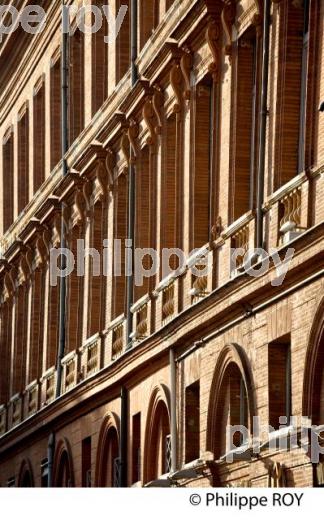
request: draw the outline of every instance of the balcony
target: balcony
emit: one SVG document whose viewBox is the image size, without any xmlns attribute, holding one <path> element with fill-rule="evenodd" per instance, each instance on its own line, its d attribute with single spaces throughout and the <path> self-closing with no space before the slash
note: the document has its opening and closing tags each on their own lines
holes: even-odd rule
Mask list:
<svg viewBox="0 0 324 520">
<path fill-rule="evenodd" d="M 80 352 L 81 375 L 81 379 L 85 379 L 89 377 L 95 373 L 99 371 L 100 367 L 101 351 L 101 346 L 102 340 L 100 335 L 96 333 L 96 335 L 88 339 L 86 343 L 81 347 Z"/>
<path fill-rule="evenodd" d="M 276 248 L 287 244 L 296 238 L 307 229 L 309 222 L 309 208 L 310 188 L 308 176 L 303 172 L 292 179 L 273 193 L 265 202 L 264 207 L 264 211 L 266 215 L 268 242 L 268 248 Z M 310 175 L 317 176 L 317 172 Z"/>
<path fill-rule="evenodd" d="M 42 406 L 45 406 L 49 404 L 55 399 L 56 373 L 55 367 L 52 367 L 46 371 L 41 380 L 42 396 L 41 403 L 42 401 Z"/>
<path fill-rule="evenodd" d="M 24 417 L 28 417 L 34 414 L 38 411 L 39 405 L 39 386 L 38 381 L 34 381 L 28 385 L 25 391 L 25 398 Z"/>
<path fill-rule="evenodd" d="M 126 349 L 126 320 L 124 315 L 121 315 L 112 322 L 109 329 L 109 341 L 111 352 L 111 360 L 115 360 L 119 358 Z"/>
<path fill-rule="evenodd" d="M 77 368 L 77 363 L 78 361 L 76 351 L 73 351 L 63 358 L 62 361 L 63 374 L 62 383 L 62 393 L 67 392 L 76 386 L 78 373 Z"/>
<path fill-rule="evenodd" d="M 12 397 L 9 403 L 9 424 L 10 428 L 12 428 L 18 425 L 22 420 L 22 413 L 23 409 L 22 402 L 22 398 L 21 394 L 16 394 L 16 395 Z"/>
<path fill-rule="evenodd" d="M 151 301 L 149 295 L 146 295 L 133 305 L 131 311 L 133 315 L 133 328 L 134 330 L 132 340 L 135 342 L 141 341 L 147 337 L 151 334 L 151 329 L 150 325 L 151 321 Z"/>
<path fill-rule="evenodd" d="M 176 283 L 173 279 L 166 287 L 162 289 L 162 324 L 166 324 L 174 317 L 176 310 Z"/>
<path fill-rule="evenodd" d="M 187 274 L 190 278 L 190 287 L 189 294 L 191 297 L 191 303 L 196 303 L 210 293 L 213 287 L 213 273 L 214 261 L 213 252 L 209 244 L 207 244 L 194 253 L 187 261 L 187 266 L 189 270 Z"/>
<path fill-rule="evenodd" d="M 301 234 L 303 230 L 301 223 L 302 190 L 300 186 L 287 193 L 279 202 L 279 242 L 284 245 L 292 240 Z"/>
</svg>

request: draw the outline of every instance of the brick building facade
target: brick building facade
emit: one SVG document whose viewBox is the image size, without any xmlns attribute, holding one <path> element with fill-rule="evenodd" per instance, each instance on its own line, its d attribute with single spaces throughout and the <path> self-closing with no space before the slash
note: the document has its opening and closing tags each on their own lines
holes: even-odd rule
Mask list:
<svg viewBox="0 0 324 520">
<path fill-rule="evenodd" d="M 319 108 L 324 99 L 324 2 L 320 0 L 139 0 L 137 22 L 129 0 L 108 2 L 116 15 L 121 5 L 129 6 L 117 38 L 107 45 L 102 38 L 109 32 L 105 22 L 97 34 L 83 33 L 72 16 L 69 40 L 67 176 L 62 177 L 61 140 L 61 3 L 44 0 L 47 27 L 37 35 L 26 34 L 21 27 L 3 38 L 0 48 L 0 142 L 0 227 L 2 256 L 0 262 L 0 486 L 145 486 L 152 482 L 158 486 L 313 486 L 324 484 L 323 459 L 313 460 L 301 446 L 301 417 L 308 417 L 316 426 L 324 423 L 324 115 Z M 161 269 L 129 293 L 129 278 L 113 273 L 112 250 L 108 249 L 107 273 L 97 273 L 91 256 L 85 256 L 83 277 L 73 271 L 66 279 L 64 355 L 59 359 L 61 283 L 51 284 L 50 254 L 63 243 L 76 255 L 78 238 L 104 258 L 106 240 L 129 239 L 132 222 L 135 248 L 181 248 L 187 263 L 179 270 L 172 256 L 173 275 L 164 278 Z M 240 424 L 253 432 L 254 417 L 273 427 L 272 444 L 262 429 L 259 453 L 251 453 L 251 446 L 233 450 L 233 463 L 227 460 L 226 426 Z M 246 270 L 244 253 L 261 246 L 268 254 L 263 272 L 253 277 Z M 297 416 L 297 443 L 284 450 L 278 442 L 289 429 L 279 430 L 279 416 Z M 212 267 L 206 276 L 196 276 L 189 267 L 197 263 L 197 247 L 209 258 Z M 294 251 L 282 285 L 278 281 L 275 251 L 282 260 L 292 247 Z M 138 56 L 135 64 L 139 80 L 131 85 L 131 34 L 137 29 Z M 123 273 L 128 258 L 123 244 L 119 255 Z M 242 248 L 234 263 L 231 259 L 232 248 Z M 135 184 L 133 201 L 129 194 L 132 174 Z M 260 256 L 255 256 L 255 269 L 262 269 Z M 21 9 L 27 2 L 10 2 Z M 235 433 L 236 447 L 244 441 Z M 63 377 L 56 393 L 58 373 Z M 134 221 L 129 218 L 134 203 Z"/>
</svg>

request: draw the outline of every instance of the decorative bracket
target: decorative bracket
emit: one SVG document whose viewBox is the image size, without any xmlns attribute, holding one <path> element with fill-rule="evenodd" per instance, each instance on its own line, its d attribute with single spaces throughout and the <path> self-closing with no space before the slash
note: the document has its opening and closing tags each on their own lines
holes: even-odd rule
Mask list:
<svg viewBox="0 0 324 520">
<path fill-rule="evenodd" d="M 225 55 L 229 56 L 230 63 L 231 63 L 232 49 L 232 26 L 235 20 L 236 12 L 236 6 L 234 0 L 225 0 L 225 2 L 221 17 L 227 43 L 226 42 L 225 49 Z"/>
<path fill-rule="evenodd" d="M 162 109 L 164 102 L 164 95 L 162 90 L 160 86 L 158 85 L 154 85 L 154 92 L 152 100 L 153 106 L 154 111 L 158 122 L 157 126 L 155 129 L 156 134 L 159 135 L 161 134 L 162 126 Z"/>
<path fill-rule="evenodd" d="M 173 63 L 170 73 L 170 83 L 176 98 L 176 102 L 173 107 L 173 113 L 180 113 L 181 111 L 182 96 L 181 95 L 182 75 L 180 66 L 178 62 L 177 61 Z"/>
<path fill-rule="evenodd" d="M 106 149 L 107 153 L 106 158 L 106 167 L 108 174 L 108 187 L 109 191 L 113 191 L 114 179 L 114 171 L 116 164 L 116 155 L 114 151 L 109 145 Z"/>
<path fill-rule="evenodd" d="M 206 31 L 206 39 L 211 52 L 213 58 L 213 62 L 209 65 L 209 71 L 212 75 L 215 82 L 219 82 L 220 78 L 220 68 L 221 46 L 221 31 L 220 24 L 215 18 L 211 18 L 208 24 Z"/>
<path fill-rule="evenodd" d="M 183 49 L 184 52 L 180 60 L 180 65 L 182 73 L 184 78 L 185 84 L 184 98 L 186 101 L 190 101 L 191 95 L 191 87 L 190 78 L 191 72 L 193 65 L 193 56 L 191 50 L 187 45 Z"/>
<path fill-rule="evenodd" d="M 131 148 L 133 152 L 133 156 L 130 160 L 131 164 L 136 162 L 137 154 L 137 140 L 139 133 L 139 128 L 137 122 L 133 119 L 131 119 L 129 125 L 128 132 L 128 136 Z"/>
<path fill-rule="evenodd" d="M 147 98 L 144 104 L 142 114 L 143 112 L 143 117 L 149 131 L 149 135 L 146 140 L 147 145 L 151 146 L 155 144 L 156 140 L 155 128 L 154 121 L 154 110 L 152 100 L 152 98 Z"/>
<path fill-rule="evenodd" d="M 127 175 L 127 169 L 129 165 L 130 161 L 129 144 L 129 140 L 127 130 L 124 130 L 122 134 L 120 146 L 121 146 L 121 152 L 127 164 L 127 167 L 123 170 L 124 175 Z"/>
</svg>

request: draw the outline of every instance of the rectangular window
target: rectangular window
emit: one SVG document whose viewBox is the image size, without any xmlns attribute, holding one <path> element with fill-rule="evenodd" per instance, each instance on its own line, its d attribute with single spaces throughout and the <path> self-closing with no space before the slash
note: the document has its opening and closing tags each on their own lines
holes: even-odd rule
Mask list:
<svg viewBox="0 0 324 520">
<path fill-rule="evenodd" d="M 269 344 L 268 351 L 268 374 L 269 380 L 268 384 L 269 392 L 269 423 L 273 428 L 278 429 L 280 425 L 279 420 L 280 417 L 287 417 L 287 424 L 290 424 L 291 408 L 291 359 L 290 338 L 284 337 Z"/>
<path fill-rule="evenodd" d="M 50 86 L 51 90 L 50 103 L 51 116 L 50 120 L 51 138 L 51 170 L 58 164 L 61 158 L 61 116 L 62 118 L 61 109 L 61 62 L 58 58 L 52 65 L 51 69 Z"/>
<path fill-rule="evenodd" d="M 91 437 L 88 437 L 84 439 L 82 441 L 82 487 L 91 487 Z"/>
<path fill-rule="evenodd" d="M 149 147 L 147 146 L 141 150 L 139 162 L 139 166 L 136 170 L 136 186 L 135 191 L 136 195 L 135 199 L 135 245 L 136 249 L 148 249 L 151 245 L 151 228 L 152 224 L 150 199 L 152 179 L 150 173 L 150 156 Z M 135 302 L 149 292 L 150 278 L 144 278 L 142 284 L 134 287 Z M 151 268 L 151 260 L 147 254 L 143 259 L 143 269 L 149 271 Z"/>
<path fill-rule="evenodd" d="M 200 452 L 200 382 L 198 381 L 186 388 L 185 395 L 185 462 L 187 463 L 199 458 Z"/>
<path fill-rule="evenodd" d="M 255 190 L 254 185 L 256 153 L 255 155 L 257 100 L 257 42 L 255 31 L 249 31 L 238 40 L 236 68 L 236 89 L 235 94 L 236 98 L 235 123 L 234 172 L 232 196 L 233 196 L 232 204 L 233 220 L 236 220 L 254 206 L 254 194 Z"/>
<path fill-rule="evenodd" d="M 108 56 L 109 44 L 105 42 L 105 38 L 108 34 L 109 27 L 105 16 L 103 16 L 103 22 L 100 29 L 92 34 L 92 116 L 98 111 L 108 96 Z M 99 8 L 102 13 L 102 5 L 104 5 L 104 1 L 93 0 L 92 4 Z M 92 23 L 95 23 L 94 18 Z"/>
<path fill-rule="evenodd" d="M 279 45 L 280 58 L 278 72 L 277 107 L 276 149 L 275 162 L 275 181 L 274 190 L 288 182 L 304 168 L 304 146 L 306 99 L 307 62 L 308 46 L 308 23 L 304 16 L 304 10 L 302 5 L 297 5 L 293 2 L 283 2 L 280 12 Z M 306 7 L 307 1 L 303 3 Z"/>
<path fill-rule="evenodd" d="M 13 180 L 14 172 L 14 145 L 13 134 L 12 130 L 6 133 L 3 143 L 3 170 L 2 174 L 3 178 L 3 232 L 6 232 L 13 222 L 14 216 L 14 178 Z"/>
<path fill-rule="evenodd" d="M 69 110 L 69 138 L 70 146 L 82 131 L 84 127 L 84 34 L 80 30 L 75 30 L 74 34 L 70 38 L 70 87 Z"/>
<path fill-rule="evenodd" d="M 119 82 L 127 72 L 129 68 L 130 64 L 130 18 L 131 12 L 130 0 L 116 0 L 116 12 L 118 13 L 122 5 L 127 6 L 127 11 L 122 24 L 116 40 L 116 86 Z"/>
<path fill-rule="evenodd" d="M 119 265 L 114 265 L 115 275 L 112 282 L 113 286 L 112 319 L 116 318 L 125 312 L 126 288 L 125 265 L 126 265 L 125 242 L 127 235 L 128 194 L 128 183 L 126 178 L 124 175 L 120 175 L 116 180 L 116 190 L 114 206 L 114 256 L 115 256 L 120 258 Z M 120 251 L 119 248 L 118 241 L 120 241 Z"/>
<path fill-rule="evenodd" d="M 177 140 L 177 119 L 174 113 L 165 122 L 163 139 L 165 148 L 163 164 L 163 168 L 161 186 L 161 213 L 163 217 L 161 225 L 161 252 L 164 249 L 171 249 L 179 247 L 180 237 L 180 231 L 181 213 L 179 209 L 179 194 L 182 190 L 180 180 L 177 176 L 177 156 L 176 152 Z M 172 255 L 169 263 L 171 270 L 176 270 L 179 266 L 179 260 L 176 255 Z"/>
<path fill-rule="evenodd" d="M 309 44 L 309 0 L 304 0 L 303 40 L 301 74 L 301 95 L 300 110 L 299 133 L 299 145 L 298 168 L 298 173 L 305 171 L 305 157 L 306 135 L 306 123 L 307 91 L 308 66 Z"/>
<path fill-rule="evenodd" d="M 18 213 L 19 215 L 28 203 L 29 197 L 29 118 L 28 107 L 24 111 L 20 116 L 18 123 Z"/>
<path fill-rule="evenodd" d="M 139 413 L 133 416 L 133 426 L 132 449 L 132 482 L 135 483 L 141 481 L 141 414 Z"/>
<path fill-rule="evenodd" d="M 191 190 L 191 213 L 193 221 L 191 226 L 192 240 L 192 248 L 200 248 L 208 242 L 209 238 L 209 208 L 210 186 L 211 147 L 213 130 L 212 111 L 212 81 L 209 76 L 196 86 L 195 93 L 195 107 L 193 131 L 194 133 L 194 164 L 192 169 Z"/>
<path fill-rule="evenodd" d="M 44 181 L 45 179 L 45 87 L 43 79 L 35 89 L 34 94 L 34 111 L 33 115 L 34 119 L 34 141 L 33 145 L 34 153 L 34 169 L 33 173 L 34 187 L 33 192 L 36 193 Z"/>
</svg>

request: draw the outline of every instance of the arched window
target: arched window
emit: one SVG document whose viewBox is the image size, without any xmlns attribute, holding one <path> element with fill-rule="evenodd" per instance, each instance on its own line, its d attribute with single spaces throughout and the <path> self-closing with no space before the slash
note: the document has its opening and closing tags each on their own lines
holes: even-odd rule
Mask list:
<svg viewBox="0 0 324 520">
<path fill-rule="evenodd" d="M 171 439 L 169 411 L 165 401 L 161 396 L 157 395 L 149 408 L 148 421 L 146 431 L 146 438 L 144 470 L 144 481 L 147 483 L 159 478 L 162 475 L 171 471 Z"/>
<path fill-rule="evenodd" d="M 311 420 L 311 424 L 315 426 L 320 426 L 324 424 L 324 299 L 322 299 L 314 318 L 309 340 L 309 344 L 305 361 L 301 363 L 304 368 L 303 399 L 303 417 L 307 417 Z M 316 487 L 324 487 L 324 457 L 320 452 L 317 460 L 312 460 L 313 464 L 313 485 Z M 316 447 L 313 435 L 310 437 L 312 452 L 316 455 Z M 323 443 L 318 437 L 318 444 L 322 449 Z M 324 437 L 322 432 L 319 437 Z"/>
<path fill-rule="evenodd" d="M 18 480 L 18 487 L 23 488 L 29 488 L 34 487 L 34 482 L 32 470 L 31 465 L 29 461 L 24 461 L 21 466 L 21 467 Z"/>
<path fill-rule="evenodd" d="M 303 406 L 303 415 L 312 419 L 312 424 L 316 425 L 320 425 L 324 424 L 324 298 L 314 318 L 314 325 L 310 337 L 308 350 L 306 356 L 304 375 Z"/>
<path fill-rule="evenodd" d="M 65 451 L 64 451 L 61 457 L 59 468 L 58 472 L 57 487 L 71 487 L 71 476 L 70 469 L 67 452 Z"/>
<path fill-rule="evenodd" d="M 220 355 L 215 369 L 208 414 L 207 443 L 207 449 L 213 453 L 215 459 L 219 459 L 227 453 L 241 446 L 247 439 L 251 427 L 254 407 L 253 402 L 253 388 L 250 374 L 244 352 L 238 345 L 233 344 L 226 345 Z M 230 426 L 235 428 L 230 430 Z"/>
<path fill-rule="evenodd" d="M 53 477 L 54 487 L 74 487 L 74 476 L 72 458 L 70 448 L 68 442 L 64 439 L 59 442 L 57 447 L 56 452 L 54 459 L 54 475 Z"/>
<path fill-rule="evenodd" d="M 99 437 L 97 458 L 96 473 L 96 485 L 99 487 L 119 487 L 120 483 L 120 470 L 119 447 L 119 439 L 117 425 L 118 419 L 113 415 L 109 414 L 105 419 L 102 425 Z"/>
</svg>

